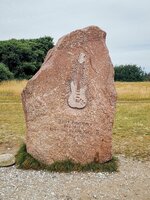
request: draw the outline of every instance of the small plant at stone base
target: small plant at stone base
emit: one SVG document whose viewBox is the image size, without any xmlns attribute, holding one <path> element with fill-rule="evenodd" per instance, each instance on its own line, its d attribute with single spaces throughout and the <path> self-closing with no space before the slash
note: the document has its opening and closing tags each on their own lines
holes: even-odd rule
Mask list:
<svg viewBox="0 0 150 200">
<path fill-rule="evenodd" d="M 32 157 L 28 152 L 27 154 L 26 146 L 24 143 L 19 150 L 16 156 L 16 163 L 18 168 L 25 169 L 43 170 L 47 170 L 51 172 L 70 172 L 72 171 L 85 172 L 89 171 L 94 172 L 114 172 L 118 170 L 118 159 L 114 157 L 113 156 L 112 160 L 105 163 L 99 163 L 93 162 L 86 164 L 75 163 L 71 160 L 57 161 L 52 164 L 48 165 L 46 165 Z"/>
</svg>

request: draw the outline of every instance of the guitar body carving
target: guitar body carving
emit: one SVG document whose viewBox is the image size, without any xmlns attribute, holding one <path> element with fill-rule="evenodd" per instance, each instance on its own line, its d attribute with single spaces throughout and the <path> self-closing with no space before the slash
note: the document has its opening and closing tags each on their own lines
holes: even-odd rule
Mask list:
<svg viewBox="0 0 150 200">
<path fill-rule="evenodd" d="M 87 99 L 85 95 L 86 90 L 86 86 L 83 86 L 85 87 L 79 89 L 78 91 L 77 86 L 72 80 L 71 85 L 71 93 L 69 97 L 68 102 L 69 106 L 73 108 L 77 108 L 80 109 L 85 107 L 87 103 Z"/>
</svg>

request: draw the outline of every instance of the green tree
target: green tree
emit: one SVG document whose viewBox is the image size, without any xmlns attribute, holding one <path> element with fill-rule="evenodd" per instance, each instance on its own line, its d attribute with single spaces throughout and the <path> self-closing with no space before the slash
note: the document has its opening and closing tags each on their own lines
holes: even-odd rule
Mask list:
<svg viewBox="0 0 150 200">
<path fill-rule="evenodd" d="M 150 81 L 150 73 L 145 73 L 145 81 Z"/>
<path fill-rule="evenodd" d="M 23 39 L 19 40 L 13 39 L 6 41 L 0 41 L 0 62 L 4 63 L 14 75 L 15 79 L 28 79 L 30 78 L 37 72 L 41 65 L 46 55 L 47 51 L 53 47 L 53 39 L 50 37 L 42 37 L 44 38 L 35 39 L 31 39 L 27 40 Z"/>
<path fill-rule="evenodd" d="M 11 73 L 7 67 L 4 65 L 6 64 L 0 63 L 0 81 L 12 79 L 14 78 L 13 73 Z"/>
<path fill-rule="evenodd" d="M 141 69 L 142 68 L 137 66 L 137 65 L 119 65 L 121 66 L 116 66 L 115 69 L 115 81 L 125 81 L 129 82 L 140 81 L 144 81 L 145 77 L 145 72 Z"/>
</svg>

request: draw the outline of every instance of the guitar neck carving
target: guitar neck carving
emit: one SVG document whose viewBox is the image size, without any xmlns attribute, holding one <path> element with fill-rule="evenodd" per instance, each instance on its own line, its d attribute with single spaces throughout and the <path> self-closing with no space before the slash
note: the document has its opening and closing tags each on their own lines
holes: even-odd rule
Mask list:
<svg viewBox="0 0 150 200">
<path fill-rule="evenodd" d="M 87 105 L 87 101 L 86 94 L 87 87 L 84 83 L 84 79 L 85 73 L 84 74 L 85 68 L 85 62 L 86 60 L 85 55 L 84 53 L 80 53 L 80 54 L 75 67 L 76 69 L 73 79 L 70 86 L 71 88 L 71 92 L 68 99 L 68 104 L 71 108 L 75 108 L 79 109 L 83 108 Z"/>
</svg>

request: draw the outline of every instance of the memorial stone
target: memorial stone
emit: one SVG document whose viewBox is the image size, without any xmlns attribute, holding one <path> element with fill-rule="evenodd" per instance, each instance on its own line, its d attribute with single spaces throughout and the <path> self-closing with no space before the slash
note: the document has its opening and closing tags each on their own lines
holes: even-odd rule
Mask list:
<svg viewBox="0 0 150 200">
<path fill-rule="evenodd" d="M 93 161 L 101 163 L 111 160 L 112 156 L 112 131 L 115 111 L 116 99 L 116 93 L 114 83 L 114 70 L 105 41 L 106 37 L 106 32 L 95 26 L 91 26 L 86 28 L 74 31 L 67 35 L 59 39 L 54 48 L 49 51 L 39 71 L 28 81 L 27 85 L 22 94 L 22 99 L 26 122 L 27 129 L 26 140 L 27 151 L 35 158 L 47 164 L 50 164 L 56 161 L 71 159 L 75 162 L 85 164 Z"/>
</svg>

